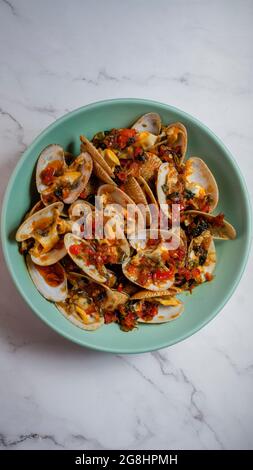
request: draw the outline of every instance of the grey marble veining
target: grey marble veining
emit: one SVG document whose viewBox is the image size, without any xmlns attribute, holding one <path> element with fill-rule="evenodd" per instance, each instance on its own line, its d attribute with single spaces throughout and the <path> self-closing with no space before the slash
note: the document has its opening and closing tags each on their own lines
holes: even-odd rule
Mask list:
<svg viewBox="0 0 253 470">
<path fill-rule="evenodd" d="M 37 134 L 58 117 L 77 107 L 97 100 L 116 97 L 145 97 L 169 103 L 185 110 L 203 121 L 221 137 L 234 155 L 245 177 L 252 197 L 253 47 L 253 0 L 212 1 L 184 0 L 133 1 L 121 2 L 113 0 L 35 2 L 31 0 L 0 0 L 0 191 L 2 196 L 9 177 L 21 154 Z M 101 449 L 115 448 L 249 449 L 253 449 L 253 346 L 252 337 L 253 323 L 251 299 L 253 256 L 235 294 L 214 321 L 191 338 L 171 348 L 139 356 L 108 355 L 83 349 L 66 341 L 41 323 L 27 307 L 15 289 L 1 258 L 0 333 L 0 449 Z"/>
</svg>

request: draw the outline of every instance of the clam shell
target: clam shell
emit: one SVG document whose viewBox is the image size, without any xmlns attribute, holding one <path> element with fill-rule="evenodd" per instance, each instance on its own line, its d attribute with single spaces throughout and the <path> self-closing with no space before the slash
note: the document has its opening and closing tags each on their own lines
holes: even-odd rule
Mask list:
<svg viewBox="0 0 253 470">
<path fill-rule="evenodd" d="M 33 238 L 32 233 L 34 229 L 34 223 L 38 222 L 41 218 L 56 218 L 62 211 L 64 206 L 62 202 L 56 202 L 49 206 L 47 206 L 26 218 L 17 231 L 16 236 L 16 241 L 20 242 L 29 238 Z"/>
<path fill-rule="evenodd" d="M 132 176 L 129 176 L 125 184 L 124 185 L 124 190 L 133 200 L 137 205 L 143 205 L 144 207 L 140 208 L 144 218 L 145 219 L 147 220 L 147 224 L 149 225 L 151 220 L 151 215 L 149 209 L 147 200 L 145 194 L 136 178 Z"/>
<path fill-rule="evenodd" d="M 226 240 L 230 240 L 235 239 L 237 234 L 235 229 L 228 221 L 224 220 L 224 225 L 220 227 L 215 227 L 210 226 L 209 229 L 214 239 Z M 204 212 L 193 210 L 188 210 L 190 211 L 185 211 L 185 214 L 190 214 L 195 217 L 195 216 L 199 216 L 204 217 L 207 221 L 209 220 L 211 221 L 215 216 L 215 215 Z"/>
<path fill-rule="evenodd" d="M 157 292 L 144 289 L 139 291 L 132 295 L 130 299 L 133 300 L 144 300 L 153 299 L 163 297 L 173 297 L 173 299 L 175 295 L 181 291 L 175 287 L 171 287 L 170 289 L 162 291 Z"/>
<path fill-rule="evenodd" d="M 31 249 L 30 252 L 31 258 L 33 262 L 40 266 L 49 266 L 56 263 L 62 259 L 67 253 L 67 251 L 64 245 L 60 248 L 53 248 L 49 251 L 45 253 L 42 253 L 37 256 L 33 254 Z"/>
<path fill-rule="evenodd" d="M 42 200 L 40 200 L 31 208 L 33 209 L 29 210 L 24 219 L 26 219 L 31 216 L 35 213 L 44 208 L 45 208 L 45 206 Z"/>
<path fill-rule="evenodd" d="M 202 266 L 197 266 L 199 270 L 200 269 L 201 273 L 200 278 L 201 282 L 205 282 L 206 281 L 205 274 L 211 274 L 214 272 L 216 265 L 216 251 L 214 242 L 210 234 L 210 241 L 209 246 L 207 252 L 207 258 L 205 262 Z M 191 252 L 192 254 L 193 247 L 196 242 L 198 238 L 202 239 L 202 236 L 194 238 L 193 238 L 189 246 L 188 251 L 188 257 L 187 264 L 192 261 Z M 200 246 L 202 243 L 201 241 Z"/>
<path fill-rule="evenodd" d="M 104 289 L 106 293 L 106 297 L 98 304 L 103 310 L 112 311 L 117 309 L 119 305 L 125 304 L 129 299 L 129 295 L 123 292 L 120 292 L 115 289 L 113 289 L 107 285 L 102 283 L 98 283 L 90 279 L 87 275 L 73 272 L 70 272 L 68 276 L 70 282 L 77 282 L 77 287 L 79 286 L 78 282 L 79 280 L 83 281 L 84 280 L 88 282 L 87 287 L 90 282 L 97 284 Z M 85 287 L 81 284 L 80 285 L 85 291 Z"/>
<path fill-rule="evenodd" d="M 145 285 L 145 283 L 141 284 L 137 282 L 137 278 L 128 272 L 127 268 L 131 265 L 133 261 L 135 262 L 137 261 L 144 256 L 143 253 L 139 254 L 137 253 L 135 256 L 125 261 L 122 265 L 122 270 L 126 278 L 130 280 L 132 282 L 146 289 L 157 292 L 167 290 L 172 286 L 174 281 L 173 279 L 169 279 L 162 282 L 161 281 L 156 283 L 152 282 L 151 284 L 147 282 Z M 164 266 L 159 269 L 163 269 L 164 272 L 169 271 L 167 267 L 165 266 Z M 137 263 L 137 266 L 141 266 L 141 260 L 139 265 Z"/>
<path fill-rule="evenodd" d="M 73 304 L 70 312 L 65 302 L 61 302 L 55 304 L 59 311 L 64 315 L 66 319 L 70 321 L 78 327 L 84 330 L 90 331 L 94 331 L 100 327 L 104 324 L 104 320 L 103 316 L 99 315 L 99 312 L 94 318 L 90 315 L 86 317 L 86 322 L 85 320 L 80 318 L 80 316 L 75 309 L 76 308 Z M 84 300 L 89 297 L 82 295 L 83 296 L 79 298 L 85 299 Z"/>
<path fill-rule="evenodd" d="M 93 205 L 88 202 L 81 199 L 77 199 L 76 201 L 69 206 L 68 213 L 71 220 L 75 220 L 78 219 L 83 216 L 86 216 L 92 213 L 95 209 Z"/>
<path fill-rule="evenodd" d="M 116 186 L 116 184 L 111 177 L 104 169 L 99 163 L 94 160 L 93 165 L 93 171 L 96 177 L 98 178 L 105 183 L 111 184 L 115 186 Z"/>
<path fill-rule="evenodd" d="M 161 130 L 161 119 L 158 113 L 147 113 L 142 116 L 132 125 L 132 129 L 134 129 L 138 132 L 149 132 L 155 135 L 159 135 L 159 134 Z"/>
<path fill-rule="evenodd" d="M 107 277 L 108 277 L 107 271 L 105 267 L 102 268 L 102 273 L 99 272 L 95 265 L 87 265 L 87 264 L 84 259 L 77 256 L 71 253 L 69 247 L 74 244 L 80 245 L 82 244 L 91 248 L 92 249 L 91 245 L 85 240 L 81 239 L 70 233 L 67 233 L 64 238 L 64 241 L 66 249 L 69 255 L 72 259 L 83 271 L 86 274 L 91 278 L 98 282 L 103 283 L 107 281 Z"/>
<path fill-rule="evenodd" d="M 160 166 L 158 170 L 156 186 L 158 201 L 162 210 L 167 216 L 166 209 L 169 209 L 169 219 L 170 217 L 170 209 L 167 203 L 166 195 L 163 188 L 165 184 L 168 188 L 168 193 L 173 192 L 175 187 L 178 183 L 178 173 L 173 163 L 165 162 Z"/>
<path fill-rule="evenodd" d="M 182 303 L 180 301 L 180 304 L 175 306 L 163 307 L 159 307 L 159 310 L 156 316 L 151 319 L 153 320 L 147 321 L 146 321 L 140 318 L 138 318 L 138 322 L 140 323 L 153 324 L 157 324 L 164 323 L 172 321 L 176 319 L 183 313 L 184 307 Z"/>
<path fill-rule="evenodd" d="M 134 206 L 137 215 L 138 221 L 138 228 L 143 231 L 145 225 L 144 219 L 142 213 L 138 207 L 132 199 L 125 193 L 117 187 L 109 184 L 106 184 L 99 187 L 97 195 L 100 197 L 104 205 L 111 204 L 118 204 L 127 211 L 129 205 Z M 128 230 L 128 236 L 130 237 L 134 232 L 136 228 L 134 221 L 131 225 L 131 221 L 129 221 Z"/>
<path fill-rule="evenodd" d="M 167 138 L 168 144 L 172 149 L 176 147 L 180 146 L 181 150 L 181 154 L 182 156 L 180 160 L 180 163 L 182 163 L 185 157 L 185 156 L 187 149 L 187 142 L 188 138 L 187 137 L 187 131 L 185 127 L 182 123 L 178 122 L 170 124 L 164 130 L 165 133 Z M 170 134 L 174 127 L 175 128 L 176 128 L 178 132 L 178 136 L 176 141 L 172 143 L 171 144 Z"/>
<path fill-rule="evenodd" d="M 114 177 L 114 174 L 112 170 L 101 155 L 94 145 L 83 135 L 80 136 L 81 143 L 82 141 L 81 147 L 82 151 L 84 148 L 91 156 L 93 160 L 94 161 L 98 163 L 105 171 L 109 176 Z"/>
<path fill-rule="evenodd" d="M 85 152 L 86 153 L 81 153 L 77 158 L 82 161 L 80 171 L 82 175 L 82 176 L 76 187 L 70 191 L 69 195 L 65 198 L 64 197 L 63 202 L 66 204 L 70 204 L 74 202 L 85 188 L 87 185 L 89 181 L 92 172 L 93 166 L 93 161 L 89 153 Z M 75 164 L 75 159 L 71 166 Z M 72 167 L 67 167 L 70 168 Z"/>
<path fill-rule="evenodd" d="M 156 155 L 150 152 L 146 152 L 146 160 L 142 165 L 140 169 L 140 175 L 147 181 L 148 181 L 154 177 L 162 163 L 161 159 Z"/>
<path fill-rule="evenodd" d="M 119 306 L 125 304 L 129 299 L 129 295 L 123 292 L 118 292 L 117 290 L 109 288 L 105 284 L 104 288 L 105 286 L 107 293 L 106 299 L 101 303 L 101 308 L 105 310 L 112 311 L 116 310 Z"/>
<path fill-rule="evenodd" d="M 64 168 L 66 165 L 64 155 L 64 150 L 60 145 L 56 144 L 53 144 L 49 145 L 45 148 L 43 150 L 40 154 L 38 160 L 36 170 L 36 184 L 38 192 L 41 193 L 45 190 L 49 188 L 48 187 L 42 183 L 40 175 L 41 175 L 42 170 L 46 168 L 46 167 L 50 162 L 59 160 L 63 164 Z"/>
<path fill-rule="evenodd" d="M 192 157 L 186 161 L 185 168 L 185 175 L 184 175 L 186 186 L 187 187 L 192 190 L 196 184 L 197 185 L 205 189 L 206 193 L 211 196 L 212 200 L 210 204 L 210 212 L 214 210 L 218 204 L 219 194 L 218 188 L 217 184 L 213 175 L 208 167 L 202 159 L 197 157 Z"/>
<path fill-rule="evenodd" d="M 147 219 L 147 223 L 151 224 L 152 221 L 158 221 L 159 207 L 156 199 L 154 195 L 152 190 L 146 180 L 141 176 L 136 178 L 136 179 L 146 198 L 148 205 L 152 205 L 151 208 L 149 207 Z"/>
<path fill-rule="evenodd" d="M 57 269 L 61 269 L 63 277 L 63 281 L 57 286 L 51 286 L 47 283 L 45 279 L 39 271 L 37 265 L 34 263 L 29 255 L 27 255 L 26 260 L 27 267 L 31 278 L 39 292 L 48 300 L 55 302 L 60 302 L 65 300 L 67 296 L 67 280 L 65 272 L 62 266 L 57 262 Z"/>
</svg>

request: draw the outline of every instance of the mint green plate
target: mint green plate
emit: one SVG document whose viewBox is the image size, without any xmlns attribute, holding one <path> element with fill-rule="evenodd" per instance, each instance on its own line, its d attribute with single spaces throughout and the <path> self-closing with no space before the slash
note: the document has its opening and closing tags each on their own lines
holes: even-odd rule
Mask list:
<svg viewBox="0 0 253 470">
<path fill-rule="evenodd" d="M 76 110 L 60 118 L 39 135 L 21 157 L 11 177 L 5 196 L 2 213 L 2 243 L 7 266 L 20 293 L 34 312 L 53 329 L 65 337 L 83 346 L 108 352 L 121 353 L 139 353 L 163 348 L 185 339 L 200 329 L 216 316 L 231 296 L 241 278 L 248 256 L 251 238 L 251 213 L 248 194 L 244 181 L 237 166 L 230 153 L 216 136 L 200 122 L 189 115 L 173 107 L 153 101 L 138 99 L 119 99 L 95 103 Z M 56 143 L 77 154 L 79 150 L 79 135 L 83 133 L 91 138 L 97 131 L 114 127 L 126 127 L 142 114 L 152 111 L 158 112 L 165 123 L 180 121 L 188 128 L 188 155 L 201 156 L 207 163 L 216 178 L 220 192 L 220 202 L 217 210 L 225 213 L 227 218 L 236 228 L 238 235 L 236 241 L 216 242 L 218 260 L 214 280 L 196 289 L 192 295 L 187 294 L 182 296 L 185 306 L 185 310 L 182 316 L 173 322 L 160 325 L 141 325 L 134 331 L 125 334 L 115 324 L 107 325 L 94 332 L 85 332 L 66 320 L 51 303 L 45 300 L 37 291 L 28 274 L 23 257 L 19 253 L 15 237 L 15 233 L 26 211 L 30 208 L 36 194 L 34 186 L 34 171 L 38 155 L 47 144 Z"/>
</svg>

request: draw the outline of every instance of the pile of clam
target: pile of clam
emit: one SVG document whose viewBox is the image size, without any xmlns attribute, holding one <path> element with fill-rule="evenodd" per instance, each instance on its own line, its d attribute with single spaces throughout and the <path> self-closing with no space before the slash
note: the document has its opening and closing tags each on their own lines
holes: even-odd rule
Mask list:
<svg viewBox="0 0 253 470">
<path fill-rule="evenodd" d="M 200 284 L 212 280 L 216 262 L 215 239 L 227 240 L 236 238 L 235 229 L 224 218 L 223 214 L 214 215 L 219 196 L 217 184 L 209 168 L 201 158 L 193 156 L 185 160 L 187 148 L 187 129 L 179 122 L 163 126 L 159 114 L 147 113 L 129 128 L 113 129 L 96 133 L 91 141 L 81 135 L 81 154 L 75 157 L 56 144 L 49 145 L 39 154 L 36 171 L 36 184 L 40 199 L 25 217 L 16 234 L 16 239 L 20 244 L 20 252 L 24 255 L 30 276 L 38 290 L 46 299 L 54 303 L 66 318 L 85 330 L 94 330 L 106 323 L 117 322 L 124 331 L 132 330 L 139 323 L 155 324 L 167 322 L 178 318 L 183 311 L 183 303 L 176 296 L 184 291 L 191 291 Z M 173 229 L 173 204 L 180 208 L 180 223 L 176 247 L 171 249 L 170 240 Z M 95 198 L 103 208 L 102 237 L 95 230 L 98 214 L 94 204 Z M 135 234 L 136 219 L 142 232 L 140 237 Z M 160 221 L 166 217 L 168 226 L 165 230 Z M 135 208 L 134 213 L 129 213 L 130 206 Z"/>
</svg>

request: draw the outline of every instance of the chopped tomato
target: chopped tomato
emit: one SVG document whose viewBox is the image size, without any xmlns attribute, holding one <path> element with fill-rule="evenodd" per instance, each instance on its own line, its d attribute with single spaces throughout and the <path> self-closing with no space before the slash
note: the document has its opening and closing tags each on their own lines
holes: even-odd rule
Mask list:
<svg viewBox="0 0 253 470">
<path fill-rule="evenodd" d="M 134 157 L 137 157 L 143 154 L 143 150 L 142 147 L 138 146 L 136 148 L 135 146 L 134 153 Z"/>
<path fill-rule="evenodd" d="M 116 322 L 117 320 L 117 316 L 115 312 L 107 311 L 105 312 L 104 313 L 104 318 L 105 324 L 110 324 L 108 323 Z"/>
<path fill-rule="evenodd" d="M 80 254 L 82 250 L 82 249 L 81 245 L 71 245 L 69 249 L 69 251 L 72 255 L 76 256 L 80 255 Z"/>
<path fill-rule="evenodd" d="M 52 183 L 55 176 L 60 176 L 58 175 L 62 174 L 63 169 L 63 165 L 62 161 L 56 160 L 55 161 L 51 161 L 44 169 L 40 174 L 40 176 L 42 183 L 46 185 L 50 185 Z"/>
<path fill-rule="evenodd" d="M 124 183 L 126 182 L 128 176 L 126 172 L 122 171 L 119 171 L 117 174 L 118 179 Z"/>
<path fill-rule="evenodd" d="M 96 310 L 95 305 L 91 305 L 85 309 L 85 313 L 88 315 L 92 316 L 96 315 L 97 311 Z"/>
<path fill-rule="evenodd" d="M 62 268 L 57 264 L 52 264 L 54 265 L 46 266 L 37 266 L 37 269 L 41 275 L 45 280 L 47 284 L 53 287 L 59 286 L 63 281 L 64 280 L 64 276 Z"/>
<path fill-rule="evenodd" d="M 213 275 L 207 272 L 205 275 L 206 281 L 211 281 L 213 279 Z"/>
<path fill-rule="evenodd" d="M 200 273 L 200 270 L 197 268 L 193 268 L 195 269 L 192 269 L 191 273 L 193 278 L 195 279 L 199 277 Z"/>
<path fill-rule="evenodd" d="M 48 165 L 41 173 L 40 176 L 42 183 L 48 186 L 49 185 L 53 182 L 55 170 L 54 167 Z"/>
<path fill-rule="evenodd" d="M 174 273 L 174 270 L 170 269 L 167 271 L 159 269 L 153 274 L 153 278 L 154 282 L 159 281 L 163 281 L 171 279 Z"/>
<path fill-rule="evenodd" d="M 129 139 L 131 139 L 135 137 L 136 133 L 135 129 L 121 129 L 118 134 L 117 139 L 117 143 L 120 148 L 121 149 L 125 148 L 127 145 L 129 141 Z"/>
<path fill-rule="evenodd" d="M 143 301 L 145 302 L 142 303 L 142 307 L 138 314 L 139 317 L 146 321 L 149 321 L 153 319 L 156 314 L 157 316 L 158 310 L 158 305 Z"/>
<path fill-rule="evenodd" d="M 136 317 L 135 313 L 131 312 L 129 312 L 122 318 L 121 319 L 120 323 L 122 331 L 129 331 L 133 329 L 136 325 Z"/>
<path fill-rule="evenodd" d="M 128 273 L 131 275 L 136 275 L 137 271 L 137 267 L 132 265 L 131 263 L 127 268 Z"/>
<path fill-rule="evenodd" d="M 148 238 L 147 245 L 149 247 L 155 246 L 161 241 L 158 239 L 150 238 L 149 240 Z"/>
<path fill-rule="evenodd" d="M 186 281 L 190 280 L 192 277 L 191 271 L 189 269 L 182 267 L 184 268 L 178 268 L 178 272 L 179 276 L 180 276 L 186 279 Z"/>
</svg>

